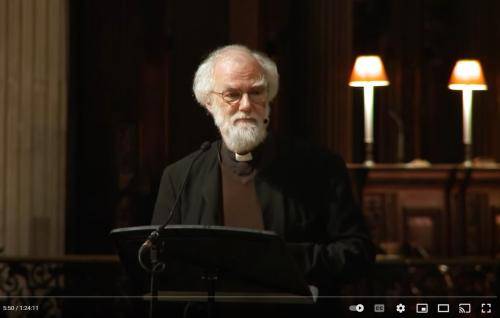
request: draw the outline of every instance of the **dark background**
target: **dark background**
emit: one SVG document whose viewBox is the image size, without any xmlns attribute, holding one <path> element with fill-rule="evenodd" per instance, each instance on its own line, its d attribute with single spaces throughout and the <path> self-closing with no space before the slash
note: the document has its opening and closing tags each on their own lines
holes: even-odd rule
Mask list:
<svg viewBox="0 0 500 318">
<path fill-rule="evenodd" d="M 265 52 L 277 62 L 281 77 L 279 96 L 272 106 L 271 129 L 279 133 L 308 139 L 343 155 L 347 162 L 363 162 L 363 141 L 362 90 L 348 87 L 348 79 L 355 57 L 360 54 L 379 54 L 383 59 L 391 85 L 376 89 L 375 157 L 377 162 L 397 163 L 397 126 L 390 113 L 402 119 L 405 139 L 403 162 L 419 157 L 435 163 L 454 163 L 463 161 L 460 93 L 446 88 L 455 60 L 466 57 L 481 59 L 489 91 L 474 93 L 474 156 L 489 157 L 500 160 L 499 126 L 500 110 L 500 1 L 436 0 L 335 0 L 300 1 L 296 0 L 214 0 L 208 1 L 180 0 L 84 0 L 72 0 L 70 4 L 70 97 L 68 155 L 67 253 L 108 253 L 113 251 L 107 235 L 112 228 L 149 223 L 160 177 L 165 166 L 198 148 L 203 141 L 218 138 L 211 119 L 195 101 L 191 89 L 193 73 L 200 62 L 213 48 L 231 43 L 241 43 Z"/>
</svg>

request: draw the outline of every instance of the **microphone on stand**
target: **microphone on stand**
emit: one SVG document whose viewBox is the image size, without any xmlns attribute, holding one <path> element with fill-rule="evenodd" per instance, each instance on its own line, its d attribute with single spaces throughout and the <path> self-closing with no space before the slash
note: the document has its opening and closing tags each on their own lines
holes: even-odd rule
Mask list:
<svg viewBox="0 0 500 318">
<path fill-rule="evenodd" d="M 210 147 L 210 142 L 205 141 L 201 146 L 199 151 L 192 160 L 188 168 L 186 175 L 179 191 L 172 207 L 170 210 L 169 215 L 166 221 L 150 234 L 146 240 L 141 246 L 138 252 L 138 258 L 139 262 L 144 269 L 148 271 L 151 270 L 143 262 L 142 257 L 146 249 L 150 249 L 156 242 L 158 238 L 165 229 L 167 225 L 171 222 L 175 214 L 175 211 L 182 195 L 184 191 L 186 185 L 189 178 L 192 167 L 201 155 L 207 151 Z"/>
</svg>

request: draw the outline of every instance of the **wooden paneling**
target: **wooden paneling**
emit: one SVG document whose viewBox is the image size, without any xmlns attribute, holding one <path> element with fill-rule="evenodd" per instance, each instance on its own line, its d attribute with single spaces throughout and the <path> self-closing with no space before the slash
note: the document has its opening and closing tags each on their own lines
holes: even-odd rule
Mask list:
<svg viewBox="0 0 500 318">
<path fill-rule="evenodd" d="M 229 39 L 229 43 L 235 43 L 245 45 L 254 48 L 261 48 L 260 41 L 261 37 L 260 26 L 260 1 L 252 0 L 228 0 Z"/>
<path fill-rule="evenodd" d="M 414 170 L 396 166 L 385 165 L 362 172 L 366 174 L 363 179 L 357 179 L 358 184 L 361 188 L 363 206 L 365 214 L 374 234 L 374 241 L 384 250 L 389 253 L 401 252 L 405 247 L 409 247 L 416 252 L 422 251 L 434 256 L 441 256 L 448 255 L 447 242 L 447 184 L 450 172 L 446 169 Z M 424 237 L 429 233 L 431 237 Z"/>
<path fill-rule="evenodd" d="M 398 223 L 397 206 L 397 193 L 391 192 L 390 191 L 384 192 L 371 191 L 369 192 L 365 192 L 363 196 L 363 210 L 365 214 L 367 223 L 371 231 L 373 240 L 382 245 L 391 245 L 391 243 L 399 241 L 399 230 L 397 226 L 390 226 Z"/>
<path fill-rule="evenodd" d="M 404 208 L 402 212 L 403 216 L 403 233 L 402 238 L 404 243 L 409 245 L 422 255 L 426 257 L 430 256 L 443 255 L 447 252 L 447 240 L 446 215 L 445 211 L 441 209 L 427 208 Z"/>
<path fill-rule="evenodd" d="M 492 245 L 492 253 L 497 256 L 500 255 L 500 207 L 496 206 L 495 207 L 491 207 L 491 232 L 492 234 L 490 238 L 490 241 Z"/>
<path fill-rule="evenodd" d="M 349 165 L 361 198 L 364 213 L 375 243 L 386 253 L 391 254 L 417 255 L 424 256 L 495 256 L 500 255 L 498 240 L 500 225 L 500 167 L 464 169 L 461 165 L 434 165 L 428 168 L 407 168 L 403 165 L 377 165 L 371 168 L 367 168 L 360 165 Z"/>
<path fill-rule="evenodd" d="M 500 170 L 474 170 L 469 173 L 464 175 L 463 179 L 465 191 L 465 220 L 464 224 L 465 228 L 465 233 L 464 237 L 465 245 L 465 249 L 464 253 L 467 255 L 482 255 L 486 254 L 499 255 L 498 244 L 495 239 L 498 235 L 497 211 L 500 207 Z"/>
<path fill-rule="evenodd" d="M 284 66 L 294 71 L 287 74 L 292 77 L 293 83 L 289 86 L 285 86 L 281 94 L 288 94 L 290 103 L 281 107 L 292 109 L 292 124 L 293 130 L 291 134 L 310 139 L 326 148 L 340 153 L 346 160 L 351 161 L 353 140 L 351 95 L 351 90 L 347 84 L 353 60 L 352 53 L 352 2 L 347 0 L 337 1 L 320 0 L 316 1 L 297 3 L 291 9 L 296 14 L 297 22 L 289 21 L 297 24 L 290 27 L 293 47 L 289 48 L 290 64 Z M 286 77 L 283 83 L 287 84 Z"/>
</svg>

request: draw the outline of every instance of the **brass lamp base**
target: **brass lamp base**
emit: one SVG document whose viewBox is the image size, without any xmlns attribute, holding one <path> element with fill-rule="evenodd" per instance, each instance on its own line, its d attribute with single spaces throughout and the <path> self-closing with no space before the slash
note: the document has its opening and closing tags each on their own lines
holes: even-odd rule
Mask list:
<svg viewBox="0 0 500 318">
<path fill-rule="evenodd" d="M 472 145 L 468 143 L 467 143 L 465 144 L 464 145 L 464 160 L 463 165 L 466 167 L 471 167 L 472 165 Z"/>
<path fill-rule="evenodd" d="M 364 165 L 368 166 L 372 166 L 374 165 L 373 154 L 373 143 L 371 142 L 365 142 L 365 158 Z"/>
</svg>

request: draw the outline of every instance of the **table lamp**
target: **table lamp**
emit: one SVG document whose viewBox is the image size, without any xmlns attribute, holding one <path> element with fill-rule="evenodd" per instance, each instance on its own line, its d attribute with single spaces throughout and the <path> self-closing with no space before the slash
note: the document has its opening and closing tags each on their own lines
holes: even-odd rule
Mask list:
<svg viewBox="0 0 500 318">
<path fill-rule="evenodd" d="M 363 87 L 364 91 L 364 131 L 365 153 L 365 165 L 374 165 L 373 152 L 373 112 L 374 114 L 373 106 L 374 86 L 387 86 L 389 83 L 381 58 L 375 55 L 357 56 L 351 75 L 349 85 L 353 87 Z"/>
<path fill-rule="evenodd" d="M 463 141 L 465 149 L 464 162 L 464 166 L 471 166 L 472 140 L 472 92 L 475 90 L 487 90 L 487 86 L 484 77 L 480 63 L 478 60 L 473 60 L 466 59 L 457 61 L 451 75 L 448 88 L 452 90 L 462 90 L 463 110 Z"/>
</svg>

